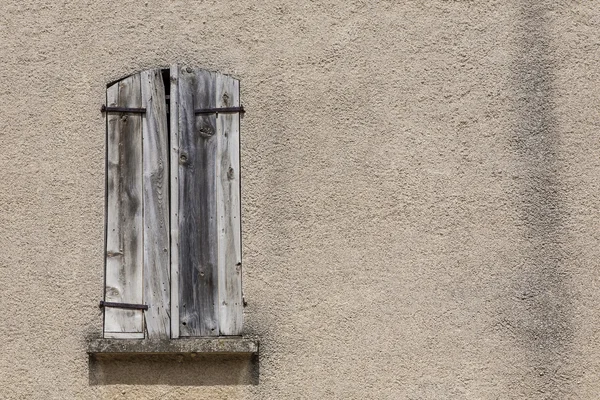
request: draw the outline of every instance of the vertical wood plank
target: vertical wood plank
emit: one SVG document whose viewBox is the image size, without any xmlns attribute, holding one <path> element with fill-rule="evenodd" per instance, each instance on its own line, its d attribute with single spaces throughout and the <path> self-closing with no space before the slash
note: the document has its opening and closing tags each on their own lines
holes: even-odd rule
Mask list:
<svg viewBox="0 0 600 400">
<path fill-rule="evenodd" d="M 170 187 L 171 255 L 171 333 L 171 338 L 179 338 L 180 334 L 179 329 L 180 324 L 179 305 L 179 195 L 179 180 L 178 176 L 179 168 L 179 122 L 180 118 L 179 105 L 179 65 L 172 65 L 170 69 L 170 174 Z"/>
<path fill-rule="evenodd" d="M 150 308 L 144 313 L 147 339 L 170 339 L 170 313 L 169 216 L 169 158 L 167 116 L 165 92 L 161 69 L 143 71 L 141 75 L 141 87 L 142 103 L 146 110 L 143 120 L 143 249 L 144 301 Z"/>
<path fill-rule="evenodd" d="M 143 252 L 142 207 L 142 117 L 138 114 L 113 114 L 108 114 L 107 132 L 108 136 L 107 200 L 106 273 L 105 300 L 111 302 L 133 303 L 138 304 L 142 303 L 142 256 Z M 106 308 L 105 313 L 104 333 L 105 337 L 144 338 L 142 310 Z M 141 107 L 140 75 L 136 74 L 123 80 L 107 89 L 107 106 L 133 107 Z"/>
<path fill-rule="evenodd" d="M 180 141 L 179 168 L 179 227 L 180 299 L 180 336 L 219 336 L 217 300 L 218 296 L 216 196 L 215 167 L 217 138 L 216 133 L 216 115 L 194 115 L 194 108 L 215 108 L 215 74 L 205 71 L 181 68 L 179 78 Z"/>
<path fill-rule="evenodd" d="M 240 181 L 239 142 L 239 135 L 240 115 L 236 113 L 218 114 L 217 121 L 217 172 L 216 176 L 217 184 L 217 216 L 218 238 L 218 263 L 219 323 L 220 335 L 242 335 L 243 311 L 241 271 L 242 266 L 241 255 Z M 224 75 L 217 75 L 216 96 L 217 107 L 236 107 L 240 105 L 239 96 L 239 81 Z"/>
</svg>

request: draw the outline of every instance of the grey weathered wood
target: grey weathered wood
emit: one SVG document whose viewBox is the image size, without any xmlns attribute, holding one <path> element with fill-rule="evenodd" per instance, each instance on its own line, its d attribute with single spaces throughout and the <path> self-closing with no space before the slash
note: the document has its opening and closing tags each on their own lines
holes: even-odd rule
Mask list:
<svg viewBox="0 0 600 400">
<path fill-rule="evenodd" d="M 138 304 L 142 303 L 142 256 L 143 252 L 142 205 L 142 116 L 138 114 L 107 114 L 107 217 L 105 301 Z M 141 310 L 127 310 L 112 308 L 105 308 L 104 337 L 135 338 L 143 337 L 143 319 Z M 107 105 L 136 108 L 141 107 L 140 75 L 136 74 L 117 83 L 107 89 Z"/>
<path fill-rule="evenodd" d="M 170 314 L 171 320 L 171 338 L 177 338 L 180 336 L 179 329 L 180 320 L 179 309 L 179 213 L 179 179 L 178 175 L 179 169 L 179 121 L 180 117 L 179 108 L 179 65 L 173 65 L 170 69 L 170 158 L 170 182 L 171 194 L 170 198 L 171 236 L 171 261 L 170 265 L 171 269 L 171 310 Z"/>
<path fill-rule="evenodd" d="M 145 337 L 145 333 L 143 332 L 104 332 L 104 337 L 108 339 L 144 339 Z"/>
<path fill-rule="evenodd" d="M 222 113 L 217 116 L 217 163 L 216 167 L 218 250 L 218 261 L 219 323 L 220 335 L 241 335 L 243 311 L 241 271 L 242 266 L 241 257 L 240 185 L 239 136 L 240 115 L 236 113 Z M 216 99 L 217 107 L 236 107 L 240 105 L 239 96 L 239 82 L 231 77 L 219 74 L 216 78 Z"/>
<path fill-rule="evenodd" d="M 169 163 L 168 126 L 165 93 L 161 69 L 154 69 L 141 72 L 141 84 L 142 106 L 147 109 L 143 119 L 143 251 L 144 302 L 150 308 L 144 313 L 147 336 L 150 339 L 165 339 L 170 337 L 170 291 L 169 196 Z"/>
<path fill-rule="evenodd" d="M 180 277 L 179 282 L 180 336 L 219 336 L 217 300 L 218 302 L 218 260 L 216 208 L 216 182 L 215 172 L 217 143 L 215 115 L 194 115 L 194 109 L 216 107 L 215 87 L 216 83 L 214 72 L 181 68 L 179 78 L 179 193 L 179 253 Z"/>
</svg>

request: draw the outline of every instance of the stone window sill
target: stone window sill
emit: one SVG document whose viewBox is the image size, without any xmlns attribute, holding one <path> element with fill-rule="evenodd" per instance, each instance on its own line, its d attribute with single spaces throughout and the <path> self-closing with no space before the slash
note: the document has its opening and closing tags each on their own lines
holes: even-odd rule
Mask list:
<svg viewBox="0 0 600 400">
<path fill-rule="evenodd" d="M 90 356 L 101 357 L 125 355 L 189 355 L 193 356 L 198 355 L 243 355 L 254 356 L 258 355 L 259 348 L 259 344 L 258 340 L 239 337 L 217 337 L 215 338 L 194 338 L 155 340 L 141 339 L 96 339 L 91 341 L 88 346 L 87 352 Z"/>
</svg>

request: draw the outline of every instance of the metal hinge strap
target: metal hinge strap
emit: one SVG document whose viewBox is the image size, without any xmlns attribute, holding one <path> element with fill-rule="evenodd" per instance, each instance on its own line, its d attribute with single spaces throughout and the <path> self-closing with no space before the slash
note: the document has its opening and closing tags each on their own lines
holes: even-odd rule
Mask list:
<svg viewBox="0 0 600 400">
<path fill-rule="evenodd" d="M 238 107 L 231 107 L 215 108 L 197 109 L 194 111 L 196 115 L 210 114 L 229 113 L 245 113 L 243 106 Z M 139 108 L 117 107 L 108 107 L 104 105 L 101 108 L 101 112 L 105 113 L 110 112 L 133 113 L 146 113 L 146 108 Z"/>
<path fill-rule="evenodd" d="M 232 107 L 216 108 L 196 109 L 195 112 L 196 115 L 200 114 L 227 113 L 245 113 L 243 106 L 239 106 L 241 107 Z"/>
<path fill-rule="evenodd" d="M 108 107 L 104 105 L 101 108 L 101 112 L 112 112 L 133 113 L 146 113 L 146 108 L 138 108 L 118 107 Z"/>
<path fill-rule="evenodd" d="M 122 303 L 110 302 L 100 301 L 99 307 L 102 308 L 108 307 L 112 308 L 133 309 L 148 310 L 148 305 L 140 304 L 134 304 Z"/>
</svg>

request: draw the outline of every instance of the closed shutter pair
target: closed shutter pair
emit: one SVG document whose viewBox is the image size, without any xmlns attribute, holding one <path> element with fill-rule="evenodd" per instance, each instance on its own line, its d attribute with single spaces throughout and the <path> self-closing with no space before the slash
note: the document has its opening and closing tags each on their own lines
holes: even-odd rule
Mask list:
<svg viewBox="0 0 600 400">
<path fill-rule="evenodd" d="M 173 66 L 169 70 L 153 69 L 132 75 L 107 87 L 107 192 L 104 336 L 115 338 L 167 338 L 242 335 L 241 240 L 239 153 L 239 82 L 231 77 L 209 71 Z"/>
</svg>

